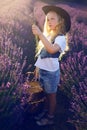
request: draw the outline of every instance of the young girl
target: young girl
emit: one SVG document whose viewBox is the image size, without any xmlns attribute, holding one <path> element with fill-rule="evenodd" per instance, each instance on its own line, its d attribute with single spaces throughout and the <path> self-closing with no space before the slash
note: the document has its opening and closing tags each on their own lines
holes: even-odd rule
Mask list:
<svg viewBox="0 0 87 130">
<path fill-rule="evenodd" d="M 52 124 L 54 123 L 54 119 L 56 104 L 56 94 L 60 78 L 60 71 L 58 59 L 59 55 L 66 49 L 66 35 L 70 29 L 71 23 L 69 14 L 63 9 L 59 7 L 55 6 L 45 6 L 42 8 L 46 16 L 44 27 L 44 30 L 42 34 L 41 30 L 36 25 L 32 25 L 32 30 L 33 34 L 38 36 L 40 40 L 39 45 L 40 49 L 39 47 L 38 54 L 38 58 L 35 64 L 36 68 L 37 68 L 36 71 L 37 72 L 39 72 L 39 80 L 43 89 L 46 94 L 46 105 L 42 114 L 37 116 L 40 117 L 37 119 L 40 119 L 36 121 L 37 124 L 41 126 L 45 125 Z M 45 109 L 47 109 L 46 115 L 45 113 Z M 38 75 L 36 72 L 36 78 Z"/>
</svg>

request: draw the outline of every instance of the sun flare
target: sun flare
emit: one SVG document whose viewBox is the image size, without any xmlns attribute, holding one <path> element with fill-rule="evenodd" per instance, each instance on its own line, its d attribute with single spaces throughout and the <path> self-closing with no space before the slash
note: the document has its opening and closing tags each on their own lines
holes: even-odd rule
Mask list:
<svg viewBox="0 0 87 130">
<path fill-rule="evenodd" d="M 31 7 L 31 0 L 2 0 L 4 1 L 0 0 L 0 17 L 13 17 L 17 16 L 21 18 L 22 18 L 22 17 L 24 14 L 25 12 L 25 15 L 30 15 L 28 13 L 30 12 L 27 11 L 27 7 L 28 9 L 30 5 Z"/>
</svg>

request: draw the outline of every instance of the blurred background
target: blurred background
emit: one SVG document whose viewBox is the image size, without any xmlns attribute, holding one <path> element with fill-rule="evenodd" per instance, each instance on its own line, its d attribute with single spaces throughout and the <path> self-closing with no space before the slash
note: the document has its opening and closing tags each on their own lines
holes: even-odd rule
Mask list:
<svg viewBox="0 0 87 130">
<path fill-rule="evenodd" d="M 67 130 L 71 128 L 63 123 L 61 121 L 69 122 L 75 126 L 79 130 L 87 130 L 87 0 L 4 0 L 0 0 L 0 101 L 0 122 L 1 120 L 0 126 L 1 130 L 19 130 L 25 130 L 30 129 L 35 130 L 33 122 L 30 124 L 31 119 L 29 119 L 28 114 L 30 110 L 29 107 L 29 103 L 32 97 L 32 93 L 28 92 L 29 88 L 29 84 L 23 84 L 28 81 L 29 81 L 29 77 L 25 77 L 27 72 L 33 72 L 35 68 L 34 64 L 36 60 L 35 55 L 35 50 L 38 40 L 32 33 L 31 27 L 33 23 L 36 23 L 40 28 L 43 32 L 44 18 L 44 14 L 41 8 L 45 5 L 49 4 L 53 4 L 63 8 L 70 14 L 71 20 L 71 29 L 69 33 L 69 49 L 60 61 L 61 73 L 61 80 L 57 97 L 58 98 L 57 102 L 58 106 L 56 118 L 56 125 L 55 130 Z M 42 130 L 48 130 L 48 126 L 47 128 L 42 128 Z M 9 115 L 13 116 L 9 120 Z M 38 106 L 36 103 L 34 109 Z M 51 127 L 50 130 L 55 128 Z M 28 119 L 26 123 L 24 121 Z M 26 105 L 28 106 L 26 109 Z M 23 129 L 22 124 L 24 127 Z M 64 129 L 63 127 L 64 124 Z"/>
</svg>

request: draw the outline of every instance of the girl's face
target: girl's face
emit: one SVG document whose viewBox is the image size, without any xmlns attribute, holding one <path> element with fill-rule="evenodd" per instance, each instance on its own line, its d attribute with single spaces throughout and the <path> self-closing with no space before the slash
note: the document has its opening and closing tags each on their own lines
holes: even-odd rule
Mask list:
<svg viewBox="0 0 87 130">
<path fill-rule="evenodd" d="M 47 14 L 47 24 L 50 30 L 55 30 L 55 29 L 58 24 L 60 20 L 60 16 L 57 16 L 59 15 L 55 12 L 51 11 Z"/>
</svg>

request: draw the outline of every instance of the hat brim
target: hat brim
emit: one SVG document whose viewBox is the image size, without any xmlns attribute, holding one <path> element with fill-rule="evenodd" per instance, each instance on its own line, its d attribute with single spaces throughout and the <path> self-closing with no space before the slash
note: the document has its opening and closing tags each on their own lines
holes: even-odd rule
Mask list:
<svg viewBox="0 0 87 130">
<path fill-rule="evenodd" d="M 52 11 L 54 11 L 58 14 L 63 18 L 64 18 L 65 22 L 66 30 L 67 33 L 70 29 L 71 25 L 70 14 L 69 16 L 68 12 L 61 8 L 57 6 L 45 6 L 43 7 L 42 8 L 42 9 L 47 16 L 48 11 L 49 12 Z"/>
</svg>

